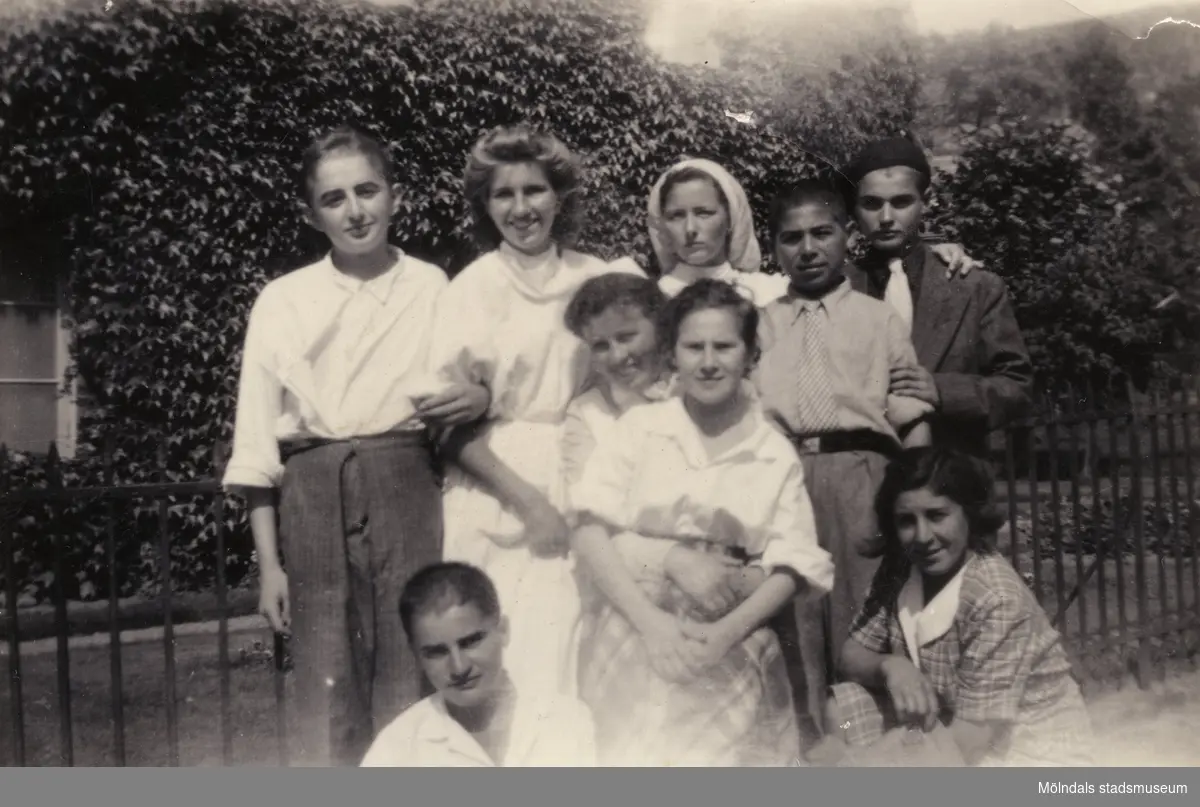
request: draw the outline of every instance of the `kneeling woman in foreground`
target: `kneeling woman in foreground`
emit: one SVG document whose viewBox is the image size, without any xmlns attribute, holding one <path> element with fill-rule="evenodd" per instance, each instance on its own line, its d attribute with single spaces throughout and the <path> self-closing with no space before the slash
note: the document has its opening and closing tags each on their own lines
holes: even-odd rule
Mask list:
<svg viewBox="0 0 1200 807">
<path fill-rule="evenodd" d="M 768 422 L 744 381 L 756 357 L 757 312 L 729 284 L 702 279 L 687 288 L 662 311 L 659 344 L 669 350 L 682 395 L 632 408 L 618 420 L 615 436 L 596 448 L 569 499 L 580 523 L 572 541 L 583 569 L 603 595 L 580 674 L 581 694 L 596 718 L 599 762 L 603 765 L 650 766 L 787 765 L 797 757 L 799 740 L 788 679 L 778 640 L 766 622 L 802 589 L 819 593 L 831 588 L 831 559 L 818 545 L 811 506 L 804 488 L 802 467 L 792 445 Z M 767 576 L 745 600 L 715 613 L 694 600 L 665 574 L 633 575 L 612 538 L 629 533 L 674 541 L 708 552 L 738 556 L 762 567 Z"/>
<path fill-rule="evenodd" d="M 1003 521 L 994 511 L 992 478 L 976 459 L 942 449 L 920 448 L 906 451 L 889 469 L 876 502 L 889 553 L 844 647 L 840 665 L 846 682 L 833 686 L 826 725 L 840 727 L 839 735 L 820 752 L 825 759 L 842 742 L 855 750 L 841 764 L 857 757 L 861 764 L 888 765 L 889 747 L 901 755 L 911 752 L 912 730 L 924 730 L 932 745 L 948 750 L 947 760 L 958 755 L 969 765 L 1068 766 L 1092 764 L 1089 717 L 1059 637 L 1037 600 L 1008 561 L 994 549 L 994 534 Z"/>
</svg>

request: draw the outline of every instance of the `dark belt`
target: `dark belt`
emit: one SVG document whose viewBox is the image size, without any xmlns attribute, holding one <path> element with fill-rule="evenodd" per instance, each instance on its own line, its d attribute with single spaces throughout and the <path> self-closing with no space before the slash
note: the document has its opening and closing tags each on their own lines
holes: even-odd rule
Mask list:
<svg viewBox="0 0 1200 807">
<path fill-rule="evenodd" d="M 291 458 L 301 453 L 321 447 L 343 444 L 349 444 L 366 448 L 373 446 L 385 444 L 427 448 L 432 445 L 430 435 L 426 429 L 416 429 L 414 430 L 395 430 L 379 434 L 348 438 L 337 438 L 310 437 L 294 438 L 280 441 L 279 448 L 282 462 L 286 463 Z"/>
<path fill-rule="evenodd" d="M 806 437 L 792 437 L 792 443 L 802 455 L 843 453 L 848 452 L 871 452 L 893 458 L 899 451 L 899 447 L 893 439 L 878 432 L 864 429 Z"/>
</svg>

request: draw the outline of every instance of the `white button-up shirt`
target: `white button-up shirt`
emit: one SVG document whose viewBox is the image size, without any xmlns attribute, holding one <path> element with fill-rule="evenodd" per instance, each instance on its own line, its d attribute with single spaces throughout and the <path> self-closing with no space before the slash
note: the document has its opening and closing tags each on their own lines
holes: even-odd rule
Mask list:
<svg viewBox="0 0 1200 807">
<path fill-rule="evenodd" d="M 620 417 L 613 434 L 591 454 L 580 478 L 570 489 L 570 506 L 576 514 L 591 514 L 618 532 L 627 530 L 643 536 L 703 541 L 741 549 L 768 571 L 785 566 L 808 581 L 814 592 L 827 592 L 832 586 L 834 571 L 830 555 L 819 546 L 812 507 L 805 488 L 803 466 L 790 442 L 768 422 L 756 402 L 746 414 L 754 428 L 746 439 L 716 457 L 708 457 L 697 427 L 687 413 L 682 397 L 673 397 L 665 401 L 635 406 Z"/>
<path fill-rule="evenodd" d="M 379 277 L 363 282 L 336 270 L 329 257 L 271 281 L 263 290 L 252 308 L 244 347 L 238 394 L 233 453 L 223 480 L 227 487 L 277 487 L 282 475 L 279 440 L 311 436 L 335 439 L 378 434 L 399 428 L 419 428 L 412 396 L 435 392 L 438 385 L 428 371 L 428 351 L 438 300 L 448 281 L 441 269 L 401 253 L 395 265 Z"/>
<path fill-rule="evenodd" d="M 581 701 L 562 696 L 546 696 L 528 699 L 518 696 L 505 758 L 499 766 L 479 744 L 448 712 L 443 697 L 438 693 L 419 702 L 400 715 L 380 732 L 361 763 L 361 767 L 592 767 L 596 765 L 594 727 L 590 712 Z"/>
</svg>

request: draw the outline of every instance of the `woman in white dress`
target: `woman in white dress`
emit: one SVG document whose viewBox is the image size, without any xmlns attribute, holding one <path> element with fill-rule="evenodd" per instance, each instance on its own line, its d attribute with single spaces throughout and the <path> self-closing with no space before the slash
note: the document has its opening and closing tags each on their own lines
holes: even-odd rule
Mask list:
<svg viewBox="0 0 1200 807">
<path fill-rule="evenodd" d="M 516 687 L 573 694 L 580 604 L 568 552 L 568 534 L 562 517 L 563 491 L 560 449 L 563 417 L 569 403 L 586 385 L 589 367 L 587 347 L 563 324 L 564 310 L 580 285 L 589 278 L 615 270 L 642 274 L 632 261 L 611 264 L 568 248 L 578 211 L 579 163 L 557 137 L 521 125 L 497 128 L 479 140 L 469 157 L 463 182 L 480 244 L 490 250 L 460 272 L 443 293 L 433 351 L 435 365 L 449 381 L 471 378 L 489 388 L 492 401 L 483 421 L 470 432 L 452 436 L 446 443 L 445 528 L 444 558 L 477 565 L 493 579 L 512 628 L 505 663 Z"/>
</svg>

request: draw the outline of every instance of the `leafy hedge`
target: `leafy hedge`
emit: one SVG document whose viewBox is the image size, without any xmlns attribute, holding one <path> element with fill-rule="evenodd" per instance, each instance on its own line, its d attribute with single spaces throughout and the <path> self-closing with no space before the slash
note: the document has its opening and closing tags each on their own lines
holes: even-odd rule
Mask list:
<svg viewBox="0 0 1200 807">
<path fill-rule="evenodd" d="M 103 480 L 99 444 L 106 434 L 120 439 L 112 476 L 117 483 L 158 479 L 157 453 L 163 449 L 168 479 L 211 475 L 213 443 L 230 438 L 239 353 L 249 306 L 266 281 L 317 256 L 322 244 L 300 222 L 293 202 L 300 154 L 314 134 L 349 120 L 386 139 L 408 192 L 393 232 L 394 242 L 455 272 L 472 257 L 459 184 L 463 156 L 482 130 L 523 119 L 555 129 L 586 157 L 589 213 L 580 244 L 605 258 L 630 253 L 650 267 L 651 255 L 644 224 L 645 193 L 660 171 L 683 155 L 704 155 L 726 163 L 743 181 L 760 212 L 776 183 L 823 167 L 801 146 L 819 142 L 822 158 L 841 163 L 863 141 L 907 126 L 912 109 L 877 91 L 882 78 L 915 87 L 911 63 L 893 54 L 842 65 L 824 85 L 837 87 L 836 98 L 795 108 L 788 91 L 756 83 L 753 69 L 715 71 L 663 65 L 640 43 L 645 21 L 637 0 L 458 0 L 394 9 L 329 2 L 124 0 L 104 14 L 99 3 L 0 42 L 0 222 L 53 243 L 64 239 L 72 257 L 69 279 L 75 370 L 93 400 L 81 426 L 79 458 L 63 467 L 67 486 Z M 68 597 L 108 596 L 102 545 L 104 508 L 93 501 L 63 509 L 57 523 L 69 540 Z M 206 501 L 174 503 L 171 569 L 177 587 L 203 587 L 212 583 L 214 530 Z M 120 513 L 121 594 L 155 589 L 156 508 Z M 45 510 L 26 508 L 19 512 L 17 573 L 29 598 L 44 598 L 50 559 Z M 235 579 L 250 569 L 250 546 L 242 513 L 231 510 L 231 573 Z M 23 456 L 12 467 L 14 484 L 44 484 L 41 462 Z M 748 127 L 725 112 L 760 111 L 760 124 Z"/>
<path fill-rule="evenodd" d="M 1120 201 L 1121 177 L 1108 174 L 1093 160 L 1094 146 L 1087 134 L 1067 121 L 1034 127 L 1021 119 L 1006 119 L 985 128 L 964 127 L 963 150 L 954 172 L 939 171 L 934 218 L 940 228 L 1006 279 L 1041 389 L 1057 389 L 1066 384 L 1118 390 L 1127 378 L 1141 389 L 1166 371 L 1156 361 L 1173 335 L 1169 322 L 1154 309 L 1169 292 L 1155 277 L 1157 251 L 1139 235 L 1136 218 L 1125 211 Z"/>
<path fill-rule="evenodd" d="M 70 252 L 69 297 L 75 327 L 74 368 L 92 400 L 81 425 L 79 458 L 61 466 L 67 487 L 106 480 L 99 448 L 106 436 L 117 441 L 111 479 L 119 483 L 203 477 L 214 473 L 213 445 L 230 439 L 239 353 L 249 306 L 267 280 L 317 257 L 323 244 L 300 220 L 294 204 L 300 153 L 315 134 L 349 120 L 385 139 L 408 191 L 392 235 L 395 243 L 454 272 L 473 257 L 459 181 L 464 155 L 482 130 L 525 119 L 556 130 L 586 158 L 587 215 L 580 246 L 608 258 L 629 253 L 653 269 L 644 220 L 645 193 L 661 170 L 683 155 L 716 158 L 743 180 L 763 227 L 767 200 L 779 183 L 842 163 L 867 140 L 910 128 L 921 91 L 911 41 L 891 35 L 856 52 L 801 62 L 794 53 L 799 15 L 763 34 L 763 25 L 731 24 L 721 37 L 727 55 L 720 70 L 665 65 L 642 45 L 643 5 L 637 0 L 452 0 L 403 9 L 301 0 L 125 0 L 104 14 L 97 3 L 0 42 L 0 223 Z M 1174 334 L 1153 308 L 1163 291 L 1152 270 L 1158 257 L 1119 206 L 1120 180 L 1096 167 L 1094 146 L 1066 124 L 1041 126 L 1005 119 L 992 128 L 965 132 L 957 171 L 939 178 L 934 223 L 1007 279 L 1041 377 L 1058 382 L 1128 375 L 1141 384 L 1157 369 L 1150 357 Z M 107 597 L 104 505 L 88 501 L 59 510 L 54 523 L 68 540 L 68 597 Z M 173 502 L 171 571 L 176 587 L 204 588 L 213 582 L 215 530 L 208 501 Z M 121 596 L 157 587 L 157 507 L 117 508 Z M 42 599 L 52 575 L 47 510 L 27 506 L 17 513 L 17 574 L 27 598 Z M 251 544 L 239 504 L 230 499 L 226 513 L 231 583 L 252 570 Z M 47 483 L 41 459 L 16 457 L 10 475 L 17 486 Z M 754 112 L 754 126 L 725 113 Z"/>
</svg>

